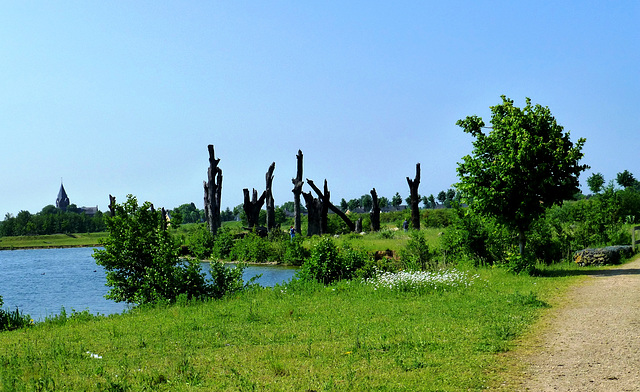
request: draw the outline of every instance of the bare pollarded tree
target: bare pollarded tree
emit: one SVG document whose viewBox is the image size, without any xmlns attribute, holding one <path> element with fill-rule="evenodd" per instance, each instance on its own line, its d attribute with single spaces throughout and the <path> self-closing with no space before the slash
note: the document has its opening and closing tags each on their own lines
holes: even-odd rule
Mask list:
<svg viewBox="0 0 640 392">
<path fill-rule="evenodd" d="M 306 206 L 307 210 L 307 217 L 308 221 L 307 228 L 307 236 L 320 235 L 322 234 L 322 210 L 323 206 L 322 201 L 318 198 L 314 198 L 311 192 L 306 193 L 302 191 L 302 195 L 305 201 Z"/>
<path fill-rule="evenodd" d="M 412 180 L 408 177 L 406 177 L 409 186 L 410 192 L 411 221 L 414 229 L 419 230 L 420 228 L 420 220 L 419 207 L 420 199 L 418 191 L 419 186 L 420 182 L 420 163 L 416 163 L 416 174 L 414 179 Z"/>
<path fill-rule="evenodd" d="M 259 217 L 260 211 L 264 203 L 266 196 L 266 191 L 264 191 L 258 199 L 257 192 L 254 188 L 252 192 L 252 196 L 250 199 L 249 190 L 246 188 L 243 189 L 244 197 L 244 201 L 243 206 L 247 219 L 249 229 L 253 229 L 253 228 L 258 226 L 259 222 Z"/>
<path fill-rule="evenodd" d="M 220 211 L 221 201 L 222 177 L 222 171 L 218 166 L 220 159 L 215 159 L 214 145 L 208 145 L 209 159 L 208 177 L 204 184 L 204 200 L 205 218 L 210 231 L 214 236 L 221 225 Z"/>
<path fill-rule="evenodd" d="M 380 213 L 381 211 L 379 205 L 377 192 L 375 188 L 370 191 L 372 198 L 372 202 L 373 206 L 370 214 L 371 226 L 371 230 L 375 232 L 380 231 Z"/>
<path fill-rule="evenodd" d="M 294 194 L 294 209 L 295 231 L 299 234 L 301 234 L 301 217 L 300 198 L 302 193 L 302 189 L 304 182 L 302 179 L 303 175 L 303 154 L 300 149 L 296 157 L 297 161 L 297 171 L 296 178 L 292 179 L 294 187 L 292 191 Z"/>
<path fill-rule="evenodd" d="M 270 166 L 266 174 L 266 191 L 265 189 L 266 197 L 265 201 L 266 207 L 266 226 L 269 231 L 276 227 L 275 212 L 275 207 L 273 195 L 272 190 L 272 185 L 274 176 L 273 173 L 275 169 L 275 161 Z"/>
<path fill-rule="evenodd" d="M 349 217 L 342 211 L 330 202 L 330 192 L 329 192 L 326 179 L 325 178 L 324 185 L 324 193 L 316 186 L 312 180 L 308 179 L 306 181 L 310 186 L 316 193 L 318 197 L 322 204 L 321 217 L 321 222 L 322 234 L 326 234 L 328 232 L 327 217 L 329 209 L 338 215 L 347 225 L 351 231 L 355 231 L 356 229 L 355 223 L 349 219 Z"/>
</svg>

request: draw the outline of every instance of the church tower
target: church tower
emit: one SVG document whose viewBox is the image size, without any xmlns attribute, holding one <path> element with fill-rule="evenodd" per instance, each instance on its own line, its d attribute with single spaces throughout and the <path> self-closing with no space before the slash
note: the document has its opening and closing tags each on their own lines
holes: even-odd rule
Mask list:
<svg viewBox="0 0 640 392">
<path fill-rule="evenodd" d="M 61 185 L 56 201 L 56 207 L 62 209 L 60 210 L 66 211 L 66 210 L 70 203 L 69 199 L 62 183 L 61 181 Z"/>
</svg>

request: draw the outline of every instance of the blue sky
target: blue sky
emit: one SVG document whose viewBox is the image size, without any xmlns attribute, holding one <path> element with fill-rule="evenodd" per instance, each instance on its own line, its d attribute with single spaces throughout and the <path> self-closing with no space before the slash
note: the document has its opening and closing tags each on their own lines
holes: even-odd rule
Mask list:
<svg viewBox="0 0 640 392">
<path fill-rule="evenodd" d="M 242 203 L 242 188 L 264 190 L 267 167 L 275 161 L 274 195 L 277 206 L 290 200 L 298 148 L 304 152 L 304 176 L 320 184 L 327 179 L 333 202 L 359 197 L 375 186 L 380 196 L 408 195 L 407 175 L 413 178 L 418 161 L 422 167 L 421 195 L 435 194 L 455 184 L 457 162 L 471 151 L 472 138 L 455 125 L 456 120 L 475 114 L 490 122 L 490 106 L 500 104 L 503 93 L 523 107 L 526 98 L 549 108 L 559 123 L 571 132 L 572 141 L 586 137 L 584 162 L 592 167 L 581 178 L 582 187 L 592 172 L 602 172 L 608 182 L 626 168 L 639 177 L 640 118 L 637 105 L 640 88 L 640 1 L 552 1 L 521 2 L 507 1 L 349 1 L 298 2 L 290 1 L 230 1 L 42 2 L 5 2 L 0 17 L 0 130 L 2 137 L 0 215 L 27 210 L 33 213 L 54 202 L 62 179 L 72 203 L 106 210 L 110 193 L 122 201 L 128 193 L 168 208 L 191 202 L 203 208 L 203 183 L 208 165 L 207 144 L 214 144 L 223 172 L 223 208 Z"/>
</svg>

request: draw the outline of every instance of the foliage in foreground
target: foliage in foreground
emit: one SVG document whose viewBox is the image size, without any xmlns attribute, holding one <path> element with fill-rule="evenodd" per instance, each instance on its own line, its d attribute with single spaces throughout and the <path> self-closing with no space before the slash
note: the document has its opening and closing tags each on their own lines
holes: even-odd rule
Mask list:
<svg viewBox="0 0 640 392">
<path fill-rule="evenodd" d="M 504 357 L 495 354 L 508 350 L 513 339 L 521 334 L 537 317 L 546 300 L 574 278 L 536 278 L 509 274 L 500 269 L 480 269 L 464 278 L 465 284 L 443 290 L 406 291 L 380 288 L 375 291 L 372 285 L 343 281 L 327 286 L 316 282 L 296 280 L 284 286 L 240 292 L 217 301 L 178 301 L 175 305 L 135 308 L 128 314 L 99 318 L 75 317 L 60 323 L 39 323 L 33 328 L 0 334 L 0 390 L 135 390 L 188 391 L 192 390 L 337 391 L 385 390 L 402 391 L 479 391 L 499 385 Z"/>
<path fill-rule="evenodd" d="M 149 202 L 139 206 L 135 197 L 129 194 L 126 203 L 114 205 L 115 214 L 106 218 L 109 235 L 102 242 L 104 249 L 94 251 L 95 262 L 106 269 L 107 284 L 111 287 L 106 297 L 116 301 L 137 304 L 153 303 L 165 301 L 173 302 L 180 296 L 191 298 L 218 298 L 228 292 L 236 291 L 243 286 L 241 278 L 242 266 L 234 272 L 216 265 L 211 269 L 213 281 L 208 281 L 201 269 L 199 261 L 190 259 L 180 259 L 179 254 L 179 247 L 167 230 L 161 213 L 155 210 Z"/>
<path fill-rule="evenodd" d="M 25 315 L 17 309 L 17 307 L 15 311 L 6 310 L 2 308 L 4 303 L 1 295 L 0 298 L 0 332 L 3 331 L 12 330 L 22 328 L 29 325 L 33 322 L 29 315 Z"/>
</svg>

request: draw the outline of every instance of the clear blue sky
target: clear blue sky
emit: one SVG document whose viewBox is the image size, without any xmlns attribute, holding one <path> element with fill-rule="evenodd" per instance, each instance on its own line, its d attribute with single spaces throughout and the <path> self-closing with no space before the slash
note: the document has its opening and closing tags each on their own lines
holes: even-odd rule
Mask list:
<svg viewBox="0 0 640 392">
<path fill-rule="evenodd" d="M 214 144 L 223 172 L 223 208 L 241 204 L 243 187 L 264 190 L 267 167 L 275 161 L 274 195 L 277 206 L 290 200 L 298 148 L 304 152 L 304 176 L 320 184 L 327 178 L 333 202 L 359 197 L 375 186 L 380 196 L 408 195 L 407 175 L 413 178 L 417 161 L 422 167 L 421 195 L 435 194 L 455 184 L 457 162 L 471 151 L 472 138 L 455 125 L 456 120 L 475 114 L 490 122 L 490 106 L 500 103 L 502 93 L 524 107 L 525 96 L 548 108 L 573 139 L 586 138 L 584 163 L 593 167 L 581 177 L 582 185 L 592 172 L 602 172 L 608 182 L 626 168 L 640 178 L 640 118 L 638 107 L 640 88 L 640 2 L 634 1 L 410 1 L 333 1 L 311 2 L 287 1 L 171 1 L 99 2 L 4 2 L 0 16 L 0 128 L 2 139 L 0 157 L 0 219 L 25 209 L 33 213 L 54 202 L 62 179 L 72 203 L 107 210 L 109 193 L 122 201 L 128 193 L 168 208 L 191 202 L 203 208 L 203 183 L 208 165 L 207 144 Z"/>
</svg>

